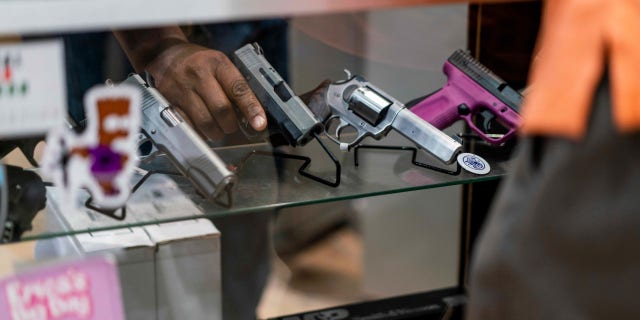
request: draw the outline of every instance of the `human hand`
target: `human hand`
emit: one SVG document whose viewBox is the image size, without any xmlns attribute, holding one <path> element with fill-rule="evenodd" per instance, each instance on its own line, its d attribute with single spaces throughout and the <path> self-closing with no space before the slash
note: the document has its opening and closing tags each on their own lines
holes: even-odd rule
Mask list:
<svg viewBox="0 0 640 320">
<path fill-rule="evenodd" d="M 234 132 L 238 129 L 236 112 L 234 105 L 239 109 L 239 116 L 244 116 L 255 130 L 260 131 L 264 130 L 267 124 L 265 112 L 242 75 L 228 58 L 221 52 L 203 47 L 184 41 L 180 41 L 165 48 L 146 65 L 145 70 L 153 77 L 155 86 L 169 102 L 181 111 L 201 135 L 212 140 L 219 140 L 226 134 Z"/>
</svg>

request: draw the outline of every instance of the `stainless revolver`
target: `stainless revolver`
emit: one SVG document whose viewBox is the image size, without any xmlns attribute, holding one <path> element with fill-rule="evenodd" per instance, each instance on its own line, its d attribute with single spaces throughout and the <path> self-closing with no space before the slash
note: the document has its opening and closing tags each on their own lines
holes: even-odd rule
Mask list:
<svg viewBox="0 0 640 320">
<path fill-rule="evenodd" d="M 390 130 L 394 129 L 413 142 L 418 147 L 430 153 L 443 162 L 449 164 L 454 162 L 462 147 L 460 143 L 425 121 L 409 110 L 400 102 L 388 94 L 376 87 L 360 76 L 353 76 L 346 70 L 348 79 L 336 82 L 330 84 L 326 94 L 326 101 L 331 110 L 331 116 L 327 119 L 328 123 L 338 120 L 338 124 L 333 135 L 329 135 L 335 142 L 340 144 L 341 149 L 349 150 L 361 142 L 365 137 L 369 136 L 378 140 L 387 135 Z M 352 127 L 358 132 L 355 139 L 349 143 L 345 143 L 340 140 L 341 132 L 348 127 Z"/>
</svg>

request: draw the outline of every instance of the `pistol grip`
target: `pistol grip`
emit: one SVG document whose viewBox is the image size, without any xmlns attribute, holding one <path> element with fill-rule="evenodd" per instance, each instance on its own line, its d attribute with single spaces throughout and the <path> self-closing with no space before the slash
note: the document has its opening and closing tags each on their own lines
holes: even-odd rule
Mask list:
<svg viewBox="0 0 640 320">
<path fill-rule="evenodd" d="M 448 85 L 428 96 L 423 100 L 411 108 L 410 110 L 416 114 L 421 118 L 440 130 L 442 130 L 450 126 L 460 118 L 459 107 L 462 103 L 456 98 L 454 93 Z"/>
</svg>

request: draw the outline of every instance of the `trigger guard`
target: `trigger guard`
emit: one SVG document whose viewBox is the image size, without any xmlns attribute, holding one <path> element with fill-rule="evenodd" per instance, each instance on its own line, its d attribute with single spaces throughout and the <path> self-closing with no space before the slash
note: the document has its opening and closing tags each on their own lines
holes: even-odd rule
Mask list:
<svg viewBox="0 0 640 320">
<path fill-rule="evenodd" d="M 505 143 L 507 140 L 517 132 L 517 129 L 511 128 L 502 137 L 498 138 L 493 138 L 485 135 L 485 133 L 480 130 L 473 122 L 469 121 L 467 122 L 472 131 L 473 131 L 477 134 L 484 139 L 486 139 L 490 144 L 497 145 Z"/>
<path fill-rule="evenodd" d="M 333 115 L 331 116 L 325 120 L 325 132 L 330 136 L 332 135 L 327 132 L 328 131 L 330 131 L 332 122 L 338 120 L 340 123 L 341 125 L 342 121 L 338 116 L 334 115 Z M 338 139 L 338 133 L 337 129 L 338 129 L 340 125 L 338 125 L 335 132 L 334 137 Z"/>
<path fill-rule="evenodd" d="M 484 136 L 485 133 L 481 130 L 469 119 L 465 119 L 467 123 L 467 124 L 472 130 L 473 131 L 480 136 Z M 489 139 L 491 139 L 490 137 Z"/>
<path fill-rule="evenodd" d="M 517 129 L 511 128 L 508 132 L 504 134 L 502 138 L 503 140 L 511 137 L 517 134 Z"/>
<path fill-rule="evenodd" d="M 138 138 L 136 142 L 136 148 L 138 157 L 142 159 L 152 154 L 157 151 L 157 149 L 152 140 L 145 134 L 141 132 L 140 132 L 138 136 Z"/>
<path fill-rule="evenodd" d="M 139 133 L 138 138 L 136 141 L 136 143 L 139 147 L 142 144 L 146 143 L 147 141 L 151 141 L 149 140 L 151 139 L 142 133 Z"/>
</svg>

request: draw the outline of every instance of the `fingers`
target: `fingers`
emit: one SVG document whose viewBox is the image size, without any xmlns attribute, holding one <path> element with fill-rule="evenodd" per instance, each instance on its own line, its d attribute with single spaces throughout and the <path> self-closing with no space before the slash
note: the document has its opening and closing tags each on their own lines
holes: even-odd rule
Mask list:
<svg viewBox="0 0 640 320">
<path fill-rule="evenodd" d="M 223 89 L 215 79 L 211 77 L 207 77 L 197 84 L 196 91 L 201 98 L 212 117 L 225 134 L 229 134 L 235 132 L 237 129 L 237 120 L 232 106 Z"/>
<path fill-rule="evenodd" d="M 158 89 L 170 101 L 175 101 L 175 105 L 183 111 L 199 133 L 209 139 L 218 140 L 223 137 L 223 133 L 228 134 L 237 130 L 236 110 L 239 110 L 255 130 L 261 131 L 265 129 L 267 124 L 265 112 L 242 75 L 225 55 L 221 52 L 204 48 L 192 44 L 186 43 L 172 48 L 173 52 L 162 65 L 167 66 L 154 74 Z"/>
<path fill-rule="evenodd" d="M 212 116 L 204 102 L 198 94 L 194 92 L 184 92 L 184 98 L 180 100 L 179 108 L 187 115 L 197 132 L 210 140 L 217 141 L 221 140 L 223 137 L 223 132 L 218 123 Z"/>
<path fill-rule="evenodd" d="M 260 131 L 265 129 L 267 124 L 265 112 L 242 75 L 225 55 L 221 55 L 213 69 L 213 73 L 229 99 L 238 107 L 251 124 L 254 129 Z"/>
</svg>

